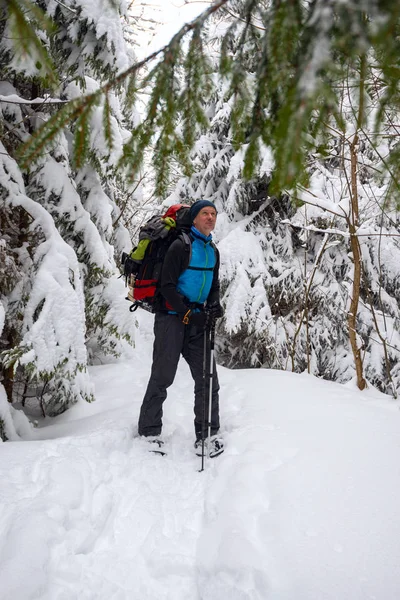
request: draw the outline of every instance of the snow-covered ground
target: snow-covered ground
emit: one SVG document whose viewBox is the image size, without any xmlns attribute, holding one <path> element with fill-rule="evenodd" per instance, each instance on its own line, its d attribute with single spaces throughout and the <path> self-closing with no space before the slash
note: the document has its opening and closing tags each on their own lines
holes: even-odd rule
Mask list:
<svg viewBox="0 0 400 600">
<path fill-rule="evenodd" d="M 149 373 L 151 353 L 151 316 L 141 313 L 136 350 L 130 359 L 90 369 L 98 402 L 77 406 L 33 431 L 31 441 L 1 443 L 0 538 L 0 598 L 8 600 L 398 600 L 400 587 L 400 465 L 399 405 L 372 389 L 363 394 L 354 389 L 307 376 L 267 370 L 230 371 L 220 368 L 222 420 L 226 451 L 199 473 L 200 459 L 194 455 L 192 425 L 192 384 L 187 366 L 183 361 L 165 406 L 165 437 L 169 455 L 162 457 L 149 453 L 145 443 L 134 437 L 139 408 Z"/>
</svg>

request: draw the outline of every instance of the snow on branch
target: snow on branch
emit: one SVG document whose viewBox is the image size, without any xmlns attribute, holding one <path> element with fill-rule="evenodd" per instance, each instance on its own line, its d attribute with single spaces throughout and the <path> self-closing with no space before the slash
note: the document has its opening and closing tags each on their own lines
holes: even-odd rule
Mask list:
<svg viewBox="0 0 400 600">
<path fill-rule="evenodd" d="M 23 179 L 16 163 L 10 156 L 6 155 L 4 146 L 0 143 L 0 148 L 6 156 L 0 159 L 0 176 L 5 206 L 13 209 L 20 207 L 32 218 L 29 228 L 32 235 L 29 244 L 29 251 L 32 256 L 32 265 L 29 269 L 30 277 L 20 282 L 22 294 L 27 299 L 24 307 L 21 337 L 17 347 L 12 348 L 10 356 L 6 357 L 9 365 L 23 365 L 32 379 L 38 381 L 52 377 L 63 387 L 70 402 L 75 402 L 80 398 L 88 399 L 93 393 L 86 369 L 87 357 L 85 342 L 85 306 L 82 280 L 77 256 L 72 247 L 63 240 L 50 213 L 40 204 L 26 195 Z"/>
<path fill-rule="evenodd" d="M 46 239 L 37 247 L 34 260 L 37 271 L 24 314 L 24 335 L 22 344 L 25 348 L 25 352 L 20 360 L 21 365 L 34 361 L 38 372 L 51 372 L 64 361 L 68 361 L 68 371 L 72 371 L 80 365 L 86 365 L 84 304 L 83 287 L 76 255 L 73 250 L 61 237 L 50 214 L 40 205 L 26 196 L 21 194 L 10 199 L 11 205 L 23 207 L 34 219 L 30 229 L 40 228 Z M 69 326 L 74 322 L 74 327 Z"/>
<path fill-rule="evenodd" d="M 347 231 L 345 231 L 335 228 L 319 228 L 313 225 L 303 225 L 302 223 L 293 221 L 288 219 L 285 219 L 280 222 L 283 224 L 289 225 L 295 229 L 299 229 L 303 231 L 307 231 L 316 233 L 337 235 L 345 238 L 349 238 L 351 234 Z M 400 237 L 400 233 L 377 232 L 371 228 L 361 227 L 353 234 L 357 237 L 371 237 L 373 236 L 378 237 Z"/>
<path fill-rule="evenodd" d="M 346 218 L 347 216 L 342 206 L 328 200 L 325 200 L 317 196 L 309 190 L 299 185 L 298 195 L 298 199 L 307 204 L 312 205 L 323 210 L 342 218 Z"/>
<path fill-rule="evenodd" d="M 32 100 L 27 100 L 23 98 L 16 94 L 6 95 L 0 93 L 0 102 L 4 102 L 12 104 L 42 105 L 43 104 L 64 104 L 70 100 L 62 100 L 60 99 L 47 97 L 43 98 L 38 97 Z"/>
</svg>

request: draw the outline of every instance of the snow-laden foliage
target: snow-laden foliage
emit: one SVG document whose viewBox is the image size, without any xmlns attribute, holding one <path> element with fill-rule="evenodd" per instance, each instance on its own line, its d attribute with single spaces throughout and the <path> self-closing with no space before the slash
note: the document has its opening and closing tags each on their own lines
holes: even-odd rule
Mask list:
<svg viewBox="0 0 400 600">
<path fill-rule="evenodd" d="M 276 164 L 267 141 L 262 145 L 256 164 L 256 174 L 249 181 L 244 178 L 247 144 L 237 146 L 235 134 L 235 104 L 232 91 L 223 80 L 217 79 L 218 90 L 206 110 L 211 123 L 207 131 L 197 137 L 192 156 L 195 173 L 189 178 L 181 179 L 169 200 L 207 198 L 215 202 L 219 215 L 215 234 L 221 254 L 221 275 L 225 316 L 219 327 L 220 338 L 219 357 L 225 364 L 235 366 L 264 366 L 308 372 L 344 383 L 355 376 L 355 363 L 349 338 L 349 319 L 350 301 L 353 294 L 354 264 L 350 246 L 351 225 L 355 223 L 362 260 L 362 271 L 356 327 L 357 342 L 366 378 L 381 389 L 395 395 L 400 386 L 398 363 L 400 347 L 399 293 L 397 268 L 400 258 L 398 213 L 390 205 L 390 195 L 393 179 L 387 169 L 387 161 L 396 140 L 395 119 L 387 117 L 380 132 L 376 131 L 374 110 L 380 91 L 378 74 L 371 70 L 360 75 L 359 65 L 355 64 L 347 86 L 343 81 L 339 120 L 344 124 L 341 131 L 332 125 L 330 136 L 309 138 L 306 144 L 308 155 L 308 186 L 271 196 L 270 183 L 275 174 Z M 247 46 L 248 72 L 241 75 L 251 81 L 257 66 L 257 36 L 253 46 Z M 357 85 L 362 88 L 363 106 L 370 117 L 361 127 L 357 120 L 359 101 Z M 356 158 L 357 166 L 353 183 L 351 167 L 352 153 Z M 232 39 L 231 54 L 240 50 Z M 310 118 L 310 132 L 318 112 Z M 357 219 L 352 213 L 357 202 Z"/>
<path fill-rule="evenodd" d="M 53 23 L 52 34 L 48 34 L 32 19 L 57 68 L 61 81 L 51 98 L 38 62 L 21 55 L 19 40 L 12 41 L 8 34 L 13 28 L 12 16 L 2 22 L 0 104 L 2 142 L 0 155 L 1 223 L 0 253 L 3 259 L 0 269 L 0 297 L 5 313 L 0 327 L 4 385 L 9 400 L 25 400 L 28 395 L 37 394 L 44 414 L 56 414 L 80 399 L 92 400 L 93 390 L 87 372 L 87 361 L 120 353 L 122 339 L 133 342 L 134 322 L 124 303 L 124 291 L 115 262 L 130 245 L 129 235 L 124 223 L 125 197 L 140 197 L 140 185 L 125 182 L 116 168 L 131 128 L 138 118 L 136 113 L 124 103 L 126 92 L 123 86 L 110 93 L 90 111 L 91 136 L 80 136 L 79 122 L 72 128 L 61 128 L 48 152 L 28 169 L 22 170 L 15 151 L 19 142 L 27 140 L 36 129 L 58 111 L 60 103 L 99 88 L 101 82 L 126 68 L 134 57 L 124 38 L 126 2 L 67 0 L 61 3 L 48 0 L 39 4 Z M 81 166 L 72 160 L 71 145 L 73 136 L 86 148 L 88 160 Z"/>
<path fill-rule="evenodd" d="M 30 248 L 27 244 L 26 250 L 30 260 L 21 261 L 24 275 L 18 283 L 19 290 L 14 289 L 6 300 L 9 306 L 9 313 L 6 317 L 6 322 L 13 316 L 17 321 L 20 317 L 21 327 L 18 333 L 22 338 L 18 345 L 11 348 L 4 360 L 6 364 L 17 359 L 19 365 L 23 366 L 29 374 L 35 375 L 53 390 L 54 404 L 58 407 L 80 397 L 89 399 L 91 395 L 91 388 L 86 371 L 85 324 L 83 284 L 76 255 L 72 248 L 63 240 L 52 217 L 41 203 L 36 202 L 25 194 L 25 187 L 15 161 L 2 151 L 1 166 L 2 191 L 6 193 L 4 209 L 20 207 L 32 220 L 28 228 L 28 240 L 31 233 L 36 239 Z"/>
</svg>

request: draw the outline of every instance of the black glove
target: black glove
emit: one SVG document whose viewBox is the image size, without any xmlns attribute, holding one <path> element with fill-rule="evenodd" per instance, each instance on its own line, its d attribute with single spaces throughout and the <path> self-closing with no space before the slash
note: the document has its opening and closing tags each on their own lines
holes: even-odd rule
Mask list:
<svg viewBox="0 0 400 600">
<path fill-rule="evenodd" d="M 200 312 L 193 312 L 189 310 L 184 314 L 182 319 L 183 323 L 193 325 L 199 328 L 205 328 L 208 323 L 208 314 L 202 311 Z"/>
<path fill-rule="evenodd" d="M 216 302 L 212 304 L 211 305 L 207 305 L 206 310 L 208 314 L 210 319 L 214 321 L 215 320 L 224 316 L 224 311 L 220 303 Z"/>
</svg>

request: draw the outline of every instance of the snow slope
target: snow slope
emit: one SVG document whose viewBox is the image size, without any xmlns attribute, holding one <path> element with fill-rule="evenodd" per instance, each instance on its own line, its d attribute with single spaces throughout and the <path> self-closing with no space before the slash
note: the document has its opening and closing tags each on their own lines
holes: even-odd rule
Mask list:
<svg viewBox="0 0 400 600">
<path fill-rule="evenodd" d="M 91 369 L 98 402 L 80 405 L 34 430 L 29 441 L 1 443 L 0 536 L 0 599 L 7 600 L 398 600 L 400 587 L 400 523 L 399 406 L 374 390 L 363 392 L 303 375 L 264 370 L 231 371 L 220 368 L 222 416 L 226 453 L 208 464 L 205 472 L 199 474 L 200 460 L 192 451 L 192 384 L 187 366 L 183 361 L 165 406 L 165 436 L 169 456 L 161 457 L 148 453 L 146 443 L 134 438 L 139 408 L 151 363 L 151 315 L 141 314 L 137 349 L 130 359 Z"/>
</svg>

